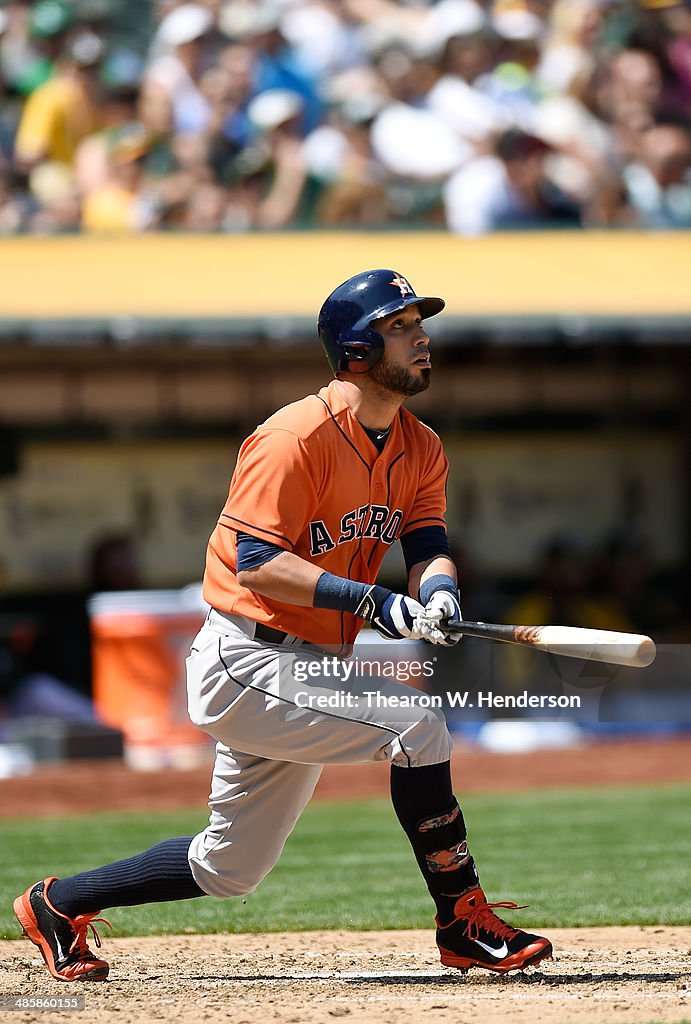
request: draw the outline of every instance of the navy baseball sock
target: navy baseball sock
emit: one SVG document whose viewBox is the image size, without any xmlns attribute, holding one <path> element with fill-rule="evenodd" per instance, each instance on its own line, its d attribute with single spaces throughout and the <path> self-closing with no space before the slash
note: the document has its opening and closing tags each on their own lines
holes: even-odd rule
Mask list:
<svg viewBox="0 0 691 1024">
<path fill-rule="evenodd" d="M 418 865 L 437 908 L 439 919 L 443 926 L 454 919 L 454 909 L 458 895 L 480 884 L 472 856 L 468 853 L 465 822 L 452 790 L 449 761 L 440 764 L 410 768 L 391 767 L 391 798 L 397 816 L 412 845 Z"/>
<path fill-rule="evenodd" d="M 206 895 L 193 878 L 187 855 L 192 837 L 177 837 L 160 842 L 148 850 L 135 856 L 55 881 L 49 888 L 48 899 L 55 909 L 69 917 L 117 906 L 128 906 L 185 899 Z"/>
</svg>

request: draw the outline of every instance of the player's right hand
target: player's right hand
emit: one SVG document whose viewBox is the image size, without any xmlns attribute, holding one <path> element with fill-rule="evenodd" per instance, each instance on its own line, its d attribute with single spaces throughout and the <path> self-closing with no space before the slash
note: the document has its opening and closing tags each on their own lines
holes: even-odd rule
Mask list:
<svg viewBox="0 0 691 1024">
<path fill-rule="evenodd" d="M 425 607 L 423 617 L 417 621 L 417 625 L 425 640 L 431 643 L 446 646 L 455 646 L 462 638 L 462 633 L 448 633 L 444 628 L 444 622 L 450 621 L 456 624 L 462 621 L 462 614 L 457 594 L 446 590 L 438 590 L 432 596 Z"/>
<path fill-rule="evenodd" d="M 379 634 L 386 639 L 396 640 L 403 639 L 421 639 L 422 635 L 416 625 L 417 616 L 424 615 L 424 607 L 412 598 L 392 592 L 383 587 L 374 585 L 368 592 L 355 613 L 368 621 Z"/>
</svg>

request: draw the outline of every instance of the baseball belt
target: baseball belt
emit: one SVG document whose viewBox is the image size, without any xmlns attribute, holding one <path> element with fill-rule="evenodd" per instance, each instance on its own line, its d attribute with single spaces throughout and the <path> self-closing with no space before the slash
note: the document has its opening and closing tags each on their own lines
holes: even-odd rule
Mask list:
<svg viewBox="0 0 691 1024">
<path fill-rule="evenodd" d="M 296 646 L 300 646 L 308 642 L 303 639 L 260 623 L 256 623 L 254 634 L 254 639 L 277 645 Z"/>
</svg>

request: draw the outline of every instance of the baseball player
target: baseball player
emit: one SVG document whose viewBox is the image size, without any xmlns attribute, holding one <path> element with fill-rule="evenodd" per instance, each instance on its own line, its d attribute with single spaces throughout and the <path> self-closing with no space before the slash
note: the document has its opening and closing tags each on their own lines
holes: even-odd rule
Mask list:
<svg viewBox="0 0 691 1024">
<path fill-rule="evenodd" d="M 64 980 L 105 980 L 110 966 L 87 947 L 87 934 L 103 908 L 208 896 L 226 898 L 251 893 L 277 861 L 326 764 L 391 761 L 391 800 L 436 907 L 437 940 L 442 964 L 464 970 L 476 966 L 503 973 L 536 964 L 553 953 L 549 940 L 514 928 L 494 914 L 494 906 L 518 909 L 514 903 L 488 904 L 468 847 L 464 817 L 452 791 L 449 762 L 452 744 L 443 716 L 436 709 L 394 707 L 396 698 L 415 691 L 385 677 L 371 681 L 388 702 L 316 710 L 310 699 L 343 692 L 343 678 L 325 674 L 326 651 L 334 664 L 344 664 L 359 630 L 368 622 L 387 642 L 408 638 L 449 646 L 460 639 L 445 632 L 444 622 L 461 620 L 455 568 L 450 556 L 444 518 L 447 464 L 439 437 L 405 408 L 405 399 L 428 388 L 431 372 L 430 341 L 422 322 L 444 309 L 442 298 L 417 296 L 406 278 L 390 269 L 359 273 L 335 289 L 321 308 L 317 330 L 335 378 L 324 389 L 274 413 L 241 446 L 225 505 L 208 544 L 203 594 L 211 609 L 187 659 L 190 719 L 217 740 L 208 826 L 196 836 L 169 838 L 137 856 L 65 878 L 45 877 L 15 900 L 14 910 L 26 934 L 38 946 L 53 977 Z M 396 593 L 374 582 L 387 548 L 401 542 L 408 573 L 408 594 Z"/>
</svg>

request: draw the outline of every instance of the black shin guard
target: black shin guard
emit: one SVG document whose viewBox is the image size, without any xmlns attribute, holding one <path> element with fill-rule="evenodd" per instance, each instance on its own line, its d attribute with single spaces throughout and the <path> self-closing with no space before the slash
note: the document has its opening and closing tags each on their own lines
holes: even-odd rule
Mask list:
<svg viewBox="0 0 691 1024">
<path fill-rule="evenodd" d="M 458 896 L 480 883 L 473 859 L 468 850 L 466 827 L 459 804 L 454 800 L 452 805 L 444 812 L 419 821 L 410 840 L 429 889 L 439 909 L 446 915 L 451 900 L 451 910 Z"/>
<path fill-rule="evenodd" d="M 436 905 L 441 925 L 453 920 L 453 911 L 458 896 L 480 884 L 473 859 L 467 850 L 466 829 L 462 813 L 453 795 L 449 761 L 441 764 L 414 768 L 391 767 L 391 793 L 393 805 L 400 822 L 411 843 L 418 865 Z"/>
</svg>

